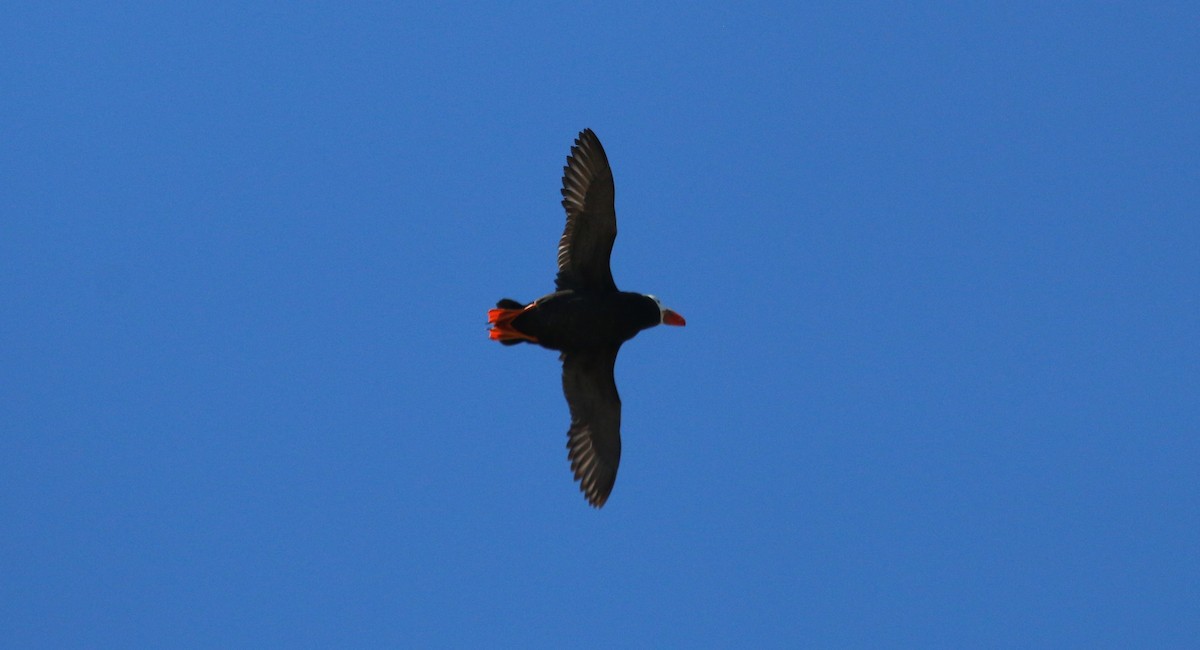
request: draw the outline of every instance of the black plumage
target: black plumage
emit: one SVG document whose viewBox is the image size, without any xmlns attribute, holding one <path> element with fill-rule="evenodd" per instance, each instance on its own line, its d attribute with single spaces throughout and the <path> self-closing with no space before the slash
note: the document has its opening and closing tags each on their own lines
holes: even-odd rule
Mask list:
<svg viewBox="0 0 1200 650">
<path fill-rule="evenodd" d="M 621 345 L 642 330 L 659 324 L 684 325 L 684 318 L 661 305 L 654 296 L 618 291 L 610 271 L 610 255 L 616 235 L 613 176 L 605 153 L 595 134 L 587 128 L 576 139 L 563 174 L 562 202 L 567 214 L 566 225 L 559 244 L 556 291 L 528 304 L 504 298 L 489 313 L 490 337 L 507 345 L 528 342 L 559 351 L 563 366 L 563 389 L 572 416 L 567 445 L 572 471 L 590 505 L 602 507 L 614 486 L 621 453 L 621 403 L 612 371 Z"/>
</svg>

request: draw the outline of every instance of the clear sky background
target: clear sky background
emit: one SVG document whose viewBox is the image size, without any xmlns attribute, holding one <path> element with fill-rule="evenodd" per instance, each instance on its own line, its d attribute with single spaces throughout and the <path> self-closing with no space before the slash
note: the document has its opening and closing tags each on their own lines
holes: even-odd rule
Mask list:
<svg viewBox="0 0 1200 650">
<path fill-rule="evenodd" d="M 935 647 L 1195 647 L 1200 628 L 1200 14 L 1196 3 L 830 3 L 798 10 L 793 4 L 444 3 L 6 3 L 0 21 L 0 644 L 10 647 L 682 646 Z M 572 481 L 564 451 L 568 420 L 555 353 L 529 346 L 507 349 L 486 339 L 485 311 L 501 296 L 529 300 L 552 289 L 562 165 L 578 130 L 595 128 L 615 169 L 619 231 L 612 267 L 621 288 L 658 294 L 689 326 L 649 330 L 624 347 L 616 372 L 624 403 L 624 456 L 614 495 L 602 511 L 590 509 Z"/>
</svg>

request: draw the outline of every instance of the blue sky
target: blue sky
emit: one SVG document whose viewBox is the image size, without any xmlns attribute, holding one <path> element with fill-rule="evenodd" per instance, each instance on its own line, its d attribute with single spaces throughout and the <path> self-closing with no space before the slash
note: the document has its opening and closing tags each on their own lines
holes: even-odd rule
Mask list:
<svg viewBox="0 0 1200 650">
<path fill-rule="evenodd" d="M 1193 3 L 1076 3 L 751 5 L 538 3 L 480 9 L 474 4 L 10 3 L 0 13 L 0 526 L 0 638 L 13 647 L 376 647 L 429 646 L 1186 647 L 1200 637 L 1200 119 L 1200 13 Z M 619 231 L 612 267 L 621 288 L 654 293 L 688 318 L 688 327 L 651 329 L 624 347 L 616 372 L 624 403 L 624 462 L 611 501 L 595 512 L 575 489 L 565 457 L 566 411 L 555 354 L 534 347 L 504 348 L 487 340 L 484 313 L 501 296 L 530 300 L 553 287 L 561 167 L 577 131 L 595 129 L 615 169 Z"/>
</svg>

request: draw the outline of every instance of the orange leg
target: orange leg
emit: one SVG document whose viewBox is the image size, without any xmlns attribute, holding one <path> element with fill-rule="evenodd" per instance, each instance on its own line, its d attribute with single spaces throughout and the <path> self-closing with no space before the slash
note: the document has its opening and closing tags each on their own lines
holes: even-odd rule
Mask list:
<svg viewBox="0 0 1200 650">
<path fill-rule="evenodd" d="M 537 339 L 518 330 L 512 324 L 513 320 L 530 307 L 519 309 L 510 309 L 496 308 L 488 310 L 488 321 L 493 327 L 489 331 L 489 339 L 499 341 L 527 341 L 536 343 Z"/>
</svg>

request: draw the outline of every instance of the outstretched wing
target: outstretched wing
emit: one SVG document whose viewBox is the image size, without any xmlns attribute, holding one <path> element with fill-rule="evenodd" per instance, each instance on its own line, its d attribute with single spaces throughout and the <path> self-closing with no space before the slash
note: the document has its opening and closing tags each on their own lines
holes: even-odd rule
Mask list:
<svg viewBox="0 0 1200 650">
<path fill-rule="evenodd" d="M 563 387 L 571 415 L 571 425 L 568 435 L 568 456 L 575 479 L 580 482 L 580 488 L 591 505 L 598 508 L 604 505 L 614 485 L 621 452 L 620 430 L 621 404 L 613 373 L 618 347 L 605 350 L 581 351 L 563 353 Z"/>
<path fill-rule="evenodd" d="M 617 291 L 610 270 L 610 255 L 617 232 L 614 202 L 614 182 L 606 155 L 598 139 L 590 129 L 585 129 L 578 135 L 564 169 L 562 195 L 567 217 L 565 229 L 559 243 L 556 288 L 560 291 L 566 289 L 600 291 Z"/>
</svg>

